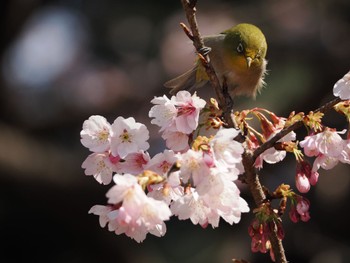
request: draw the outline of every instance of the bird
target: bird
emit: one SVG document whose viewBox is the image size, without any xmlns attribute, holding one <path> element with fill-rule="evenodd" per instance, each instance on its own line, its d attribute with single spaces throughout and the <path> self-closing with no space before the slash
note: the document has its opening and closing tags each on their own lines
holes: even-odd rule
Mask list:
<svg viewBox="0 0 350 263">
<path fill-rule="evenodd" d="M 209 52 L 210 61 L 222 87 L 222 85 L 226 82 L 229 94 L 233 97 L 242 95 L 256 99 L 257 94 L 265 84 L 264 80 L 267 70 L 266 71 L 267 60 L 265 59 L 267 51 L 267 44 L 265 36 L 257 26 L 247 23 L 240 23 L 226 30 L 219 34 L 215 35 L 204 36 L 203 41 L 205 46 Z M 164 86 L 171 89 L 169 93 L 174 96 L 180 90 L 191 90 L 210 85 L 209 78 L 201 61 L 197 59 L 194 66 L 189 70 L 179 76 L 164 83 Z"/>
</svg>

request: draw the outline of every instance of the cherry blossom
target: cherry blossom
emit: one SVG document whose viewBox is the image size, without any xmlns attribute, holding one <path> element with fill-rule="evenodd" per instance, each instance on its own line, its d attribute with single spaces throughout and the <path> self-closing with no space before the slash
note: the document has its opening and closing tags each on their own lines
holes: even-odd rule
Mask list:
<svg viewBox="0 0 350 263">
<path fill-rule="evenodd" d="M 189 180 L 193 181 L 194 186 L 198 185 L 203 178 L 210 173 L 210 170 L 203 157 L 203 152 L 190 149 L 186 152 L 178 155 L 178 161 L 180 165 L 180 174 L 181 178 L 185 183 L 189 181 Z"/>
<path fill-rule="evenodd" d="M 161 200 L 168 204 L 169 206 L 172 201 L 175 201 L 184 195 L 184 188 L 185 187 L 181 186 L 180 175 L 179 177 L 180 172 L 176 170 L 176 172 L 171 173 L 168 177 L 166 182 L 153 185 L 149 186 L 149 191 L 147 195 L 157 200 Z"/>
<path fill-rule="evenodd" d="M 171 209 L 174 214 L 178 216 L 180 220 L 190 219 L 195 224 L 199 224 L 204 227 L 210 224 L 213 228 L 218 227 L 219 223 L 220 217 L 230 224 L 237 223 L 240 221 L 241 213 L 248 212 L 249 208 L 245 200 L 240 197 L 240 192 L 235 183 L 230 180 L 232 176 L 228 173 L 224 173 L 218 169 L 212 168 L 205 173 L 197 184 L 196 188 L 187 189 L 184 196 L 176 199 L 171 205 Z"/>
<path fill-rule="evenodd" d="M 110 160 L 109 155 L 107 152 L 105 153 L 94 153 L 90 154 L 82 164 L 82 168 L 85 169 L 85 174 L 88 175 L 92 175 L 96 180 L 98 183 L 106 185 L 110 183 L 112 179 L 113 169 L 113 165 Z"/>
<path fill-rule="evenodd" d="M 110 148 L 111 134 L 111 126 L 105 118 L 101 116 L 97 115 L 92 115 L 88 120 L 84 121 L 83 125 L 83 129 L 80 134 L 81 136 L 81 143 L 91 151 L 94 152 L 102 152 L 106 151 Z"/>
<path fill-rule="evenodd" d="M 109 220 L 108 215 L 113 209 L 112 206 L 96 205 L 94 205 L 89 211 L 88 213 L 90 214 L 91 213 L 99 216 L 99 221 L 100 225 L 102 228 L 106 226 L 107 225 Z"/>
<path fill-rule="evenodd" d="M 161 175 L 166 175 L 177 159 L 174 152 L 170 150 L 165 150 L 164 152 L 156 154 L 148 163 L 146 169 L 151 170 Z"/>
<path fill-rule="evenodd" d="M 217 227 L 219 221 L 219 217 L 213 214 L 211 209 L 208 207 L 206 205 L 202 199 L 195 190 L 194 188 L 190 188 L 192 189 L 187 193 L 172 203 L 170 207 L 173 214 L 177 216 L 179 220 L 185 220 L 190 219 L 193 224 L 199 224 L 204 227 L 205 227 L 210 223 Z"/>
<path fill-rule="evenodd" d="M 154 118 L 151 123 L 155 124 L 161 127 L 160 131 L 163 132 L 164 131 L 179 132 L 185 134 L 190 134 L 197 128 L 200 110 L 204 108 L 206 102 L 195 94 L 191 95 L 188 91 L 179 91 L 176 96 L 172 96 L 170 100 L 164 95 L 163 97 L 155 97 L 151 102 L 156 105 L 152 107 L 149 113 L 149 117 Z"/>
<path fill-rule="evenodd" d="M 215 136 L 211 139 L 209 144 L 212 150 L 214 158 L 214 162 L 216 166 L 224 169 L 235 168 L 237 164 L 241 162 L 244 149 L 242 145 L 238 142 L 233 140 L 239 133 L 239 131 L 233 128 L 227 129 L 222 128 L 217 132 Z"/>
<path fill-rule="evenodd" d="M 195 92 L 192 96 L 188 91 L 179 91 L 176 95 L 171 98 L 171 100 L 177 108 L 177 115 L 175 119 L 176 130 L 185 134 L 189 134 L 196 129 L 198 125 L 199 113 L 201 109 L 203 109 L 206 103 L 203 99 L 199 98 Z"/>
<path fill-rule="evenodd" d="M 339 134 L 344 132 L 342 131 L 340 132 L 327 128 L 324 131 L 313 135 L 307 136 L 304 140 L 300 142 L 300 146 L 303 147 L 305 155 L 312 157 L 317 157 L 315 158 L 312 170 L 313 174 L 312 183 L 317 182 L 318 174 L 317 172 L 320 167 L 326 170 L 332 169 L 336 165 L 340 162 L 349 163 L 349 145 L 347 140 L 343 140 Z"/>
<path fill-rule="evenodd" d="M 189 149 L 189 137 L 187 134 L 180 132 L 165 131 L 162 135 L 162 138 L 165 140 L 167 148 L 168 148 L 174 151 L 179 152 L 185 151 Z"/>
<path fill-rule="evenodd" d="M 281 150 L 277 150 L 273 147 L 268 149 L 259 156 L 256 161 L 256 167 L 261 168 L 264 160 L 266 163 L 273 164 L 282 161 L 286 156 L 286 151 Z M 296 135 L 294 132 L 290 132 L 285 136 L 277 142 L 284 142 L 293 141 L 296 139 Z M 268 140 L 274 136 L 275 134 L 279 132 L 279 130 L 276 130 L 275 132 L 271 134 L 269 138 L 266 140 Z"/>
<path fill-rule="evenodd" d="M 142 173 L 145 168 L 150 160 L 150 157 L 148 153 L 143 151 L 139 151 L 134 153 L 129 154 L 125 157 L 123 162 L 119 163 L 117 172 L 120 173 L 127 173 L 135 175 Z"/>
<path fill-rule="evenodd" d="M 151 99 L 151 103 L 156 104 L 151 109 L 149 113 L 149 118 L 155 118 L 151 120 L 151 123 L 161 127 L 160 131 L 163 131 L 167 129 L 172 125 L 177 114 L 177 109 L 174 103 L 168 99 L 164 94 L 163 97 L 155 97 L 152 101 Z"/>
<path fill-rule="evenodd" d="M 103 228 L 108 222 L 108 229 L 115 232 L 117 235 L 124 233 L 138 242 L 142 242 L 146 238 L 147 232 L 157 236 L 165 235 L 166 229 L 164 221 L 169 219 L 171 215 L 171 211 L 166 203 L 147 196 L 137 181 L 136 177 L 130 174 L 120 175 L 116 174 L 113 179 L 116 184 L 107 193 L 108 203 L 111 205 L 106 207 L 98 205 L 92 207 L 89 212 L 100 216 L 100 224 Z M 113 205 L 115 209 L 112 209 Z"/>
<path fill-rule="evenodd" d="M 336 82 L 333 88 L 333 92 L 334 96 L 341 98 L 343 100 L 349 100 L 350 98 L 350 71 L 344 75 L 343 78 L 342 78 Z"/>
<path fill-rule="evenodd" d="M 149 138 L 149 132 L 145 125 L 134 121 L 136 120 L 131 117 L 126 119 L 122 117 L 118 117 L 114 122 L 111 127 L 112 131 L 111 144 L 111 151 L 114 156 L 117 155 L 121 157 L 121 158 L 125 158 L 128 154 L 136 152 L 140 150 L 146 150 L 149 148 L 149 144 L 147 141 Z"/>
</svg>

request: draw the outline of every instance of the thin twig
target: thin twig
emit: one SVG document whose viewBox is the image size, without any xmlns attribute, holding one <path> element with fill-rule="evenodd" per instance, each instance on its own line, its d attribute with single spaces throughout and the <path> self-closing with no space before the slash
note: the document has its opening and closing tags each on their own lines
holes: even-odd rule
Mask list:
<svg viewBox="0 0 350 263">
<path fill-rule="evenodd" d="M 210 62 L 210 58 L 208 54 L 204 54 L 202 50 L 205 50 L 205 46 L 202 38 L 198 28 L 198 25 L 195 14 L 196 10 L 195 5 L 197 1 L 181 0 L 184 11 L 185 11 L 186 17 L 189 23 L 191 31 L 190 32 L 184 24 L 180 24 L 186 33 L 193 42 L 193 44 L 198 54 L 201 54 L 205 61 L 201 60 L 203 65 L 204 66 L 210 82 L 215 91 L 217 97 L 221 108 L 223 110 L 224 116 L 223 116 L 227 123 L 227 127 L 235 127 L 231 116 L 232 110 L 232 105 L 227 105 L 227 101 L 221 87 L 220 82 Z"/>
<path fill-rule="evenodd" d="M 253 156 L 252 156 L 254 160 L 261 154 L 268 149 L 274 147 L 275 143 L 282 138 L 292 131 L 293 131 L 299 128 L 303 125 L 303 121 L 301 120 L 286 128 L 282 130 L 269 140 L 263 144 L 255 150 Z M 336 98 L 319 108 L 314 111 L 315 112 L 321 112 L 323 113 L 331 109 L 335 105 L 341 101 L 341 99 L 340 98 Z"/>
</svg>

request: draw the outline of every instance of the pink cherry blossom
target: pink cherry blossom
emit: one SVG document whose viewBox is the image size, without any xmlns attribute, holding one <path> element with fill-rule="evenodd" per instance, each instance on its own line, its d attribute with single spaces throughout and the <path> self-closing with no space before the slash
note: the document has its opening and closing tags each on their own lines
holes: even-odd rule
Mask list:
<svg viewBox="0 0 350 263">
<path fill-rule="evenodd" d="M 109 155 L 106 151 L 106 153 L 96 153 L 90 154 L 82 164 L 82 168 L 85 169 L 85 174 L 88 175 L 92 175 L 96 180 L 98 183 L 106 185 L 110 183 L 112 179 L 113 169 L 113 165 L 109 159 Z"/>
<path fill-rule="evenodd" d="M 165 202 L 165 203 L 169 205 L 173 201 L 175 201 L 184 195 L 184 188 L 185 187 L 181 186 L 181 183 L 179 175 L 180 171 L 178 171 L 171 173 L 168 177 L 166 183 L 160 183 L 155 185 L 151 185 L 149 188 L 148 196 L 152 197 L 157 200 L 161 200 Z"/>
<path fill-rule="evenodd" d="M 316 142 L 315 142 L 319 151 L 324 155 L 326 155 L 330 157 L 339 157 L 344 147 L 344 140 L 340 137 L 339 132 L 334 131 L 330 129 L 326 129 L 326 130 L 316 135 Z"/>
<path fill-rule="evenodd" d="M 314 135 L 308 136 L 302 141 L 300 142 L 300 146 L 304 148 L 304 153 L 308 156 L 316 156 L 316 160 L 315 158 L 312 169 L 312 179 L 310 176 L 309 180 L 312 185 L 316 183 L 319 175 L 317 171 L 320 168 L 327 170 L 331 169 L 337 165 L 339 161 L 345 163 L 350 163 L 349 153 L 350 148 L 348 140 L 344 140 L 339 134 L 345 133 L 342 131 L 336 131 L 327 127 L 323 132 L 318 133 Z"/>
<path fill-rule="evenodd" d="M 177 114 L 177 109 L 174 103 L 168 99 L 164 94 L 163 97 L 156 97 L 150 102 L 156 105 L 151 108 L 151 109 L 149 113 L 149 117 L 155 119 L 152 119 L 151 123 L 161 127 L 160 131 L 163 131 L 169 128 L 173 123 Z"/>
<path fill-rule="evenodd" d="M 161 127 L 160 132 L 168 131 L 175 132 L 180 132 L 184 134 L 190 134 L 197 128 L 200 110 L 203 109 L 206 103 L 203 99 L 201 99 L 195 94 L 191 95 L 188 91 L 179 91 L 176 96 L 172 96 L 170 100 L 164 95 L 163 97 L 155 97 L 151 102 L 156 105 L 152 107 L 149 113 L 149 117 L 154 118 L 151 123 L 155 124 Z"/>
<path fill-rule="evenodd" d="M 164 152 L 156 154 L 148 163 L 146 167 L 147 170 L 150 170 L 155 172 L 159 174 L 160 175 L 166 175 L 172 166 L 173 166 L 177 159 L 174 152 L 170 150 L 165 150 Z"/>
<path fill-rule="evenodd" d="M 84 121 L 83 125 L 83 129 L 80 134 L 81 136 L 81 143 L 91 151 L 94 152 L 103 152 L 109 150 L 110 146 L 111 137 L 111 126 L 105 118 L 101 116 L 97 115 L 92 115 L 88 120 Z"/>
<path fill-rule="evenodd" d="M 125 158 L 128 154 L 137 152 L 140 150 L 146 150 L 149 148 L 149 144 L 147 141 L 149 138 L 149 132 L 145 125 L 134 121 L 136 120 L 132 117 L 125 119 L 122 117 L 118 117 L 112 125 L 111 151 L 114 156 L 118 155 L 122 158 Z"/>
<path fill-rule="evenodd" d="M 115 207 L 115 209 L 101 206 L 95 206 L 90 209 L 90 212 L 100 216 L 100 222 L 101 226 L 105 226 L 108 221 L 108 229 L 118 234 L 124 233 L 138 242 L 142 242 L 148 233 L 158 236 L 164 235 L 166 231 L 164 221 L 169 219 L 171 215 L 171 212 L 168 206 L 165 202 L 148 197 L 137 182 L 137 178 L 130 174 L 120 175 L 116 174 L 113 179 L 116 184 L 107 193 L 108 203 Z"/>
<path fill-rule="evenodd" d="M 209 174 L 210 172 L 209 168 L 205 161 L 203 157 L 203 153 L 200 151 L 195 151 L 190 149 L 186 152 L 178 155 L 178 161 L 180 165 L 180 176 L 183 181 L 183 182 L 187 183 L 189 180 L 193 181 L 194 186 L 197 186 L 203 178 Z"/>
<path fill-rule="evenodd" d="M 343 76 L 343 78 L 342 78 L 336 82 L 333 88 L 333 92 L 334 96 L 339 97 L 343 100 L 349 100 L 350 98 L 350 70 L 348 73 Z"/>
<path fill-rule="evenodd" d="M 211 186 L 205 194 L 201 196 L 207 206 L 211 208 L 214 215 L 216 214 L 230 224 L 237 223 L 239 222 L 241 217 L 241 213 L 249 212 L 249 208 L 247 203 L 244 199 L 240 197 L 240 192 L 238 188 L 235 183 L 227 179 L 225 175 L 220 172 L 215 174 L 217 176 L 212 177 L 213 183 L 212 181 Z M 214 227 L 218 225 L 213 225 Z"/>
<path fill-rule="evenodd" d="M 180 220 L 190 219 L 195 224 L 199 224 L 204 227 L 210 224 L 213 227 L 217 227 L 221 217 L 230 224 L 237 223 L 240 221 L 241 213 L 250 211 L 248 205 L 244 199 L 240 197 L 240 193 L 238 188 L 235 183 L 229 180 L 230 176 L 217 169 L 211 168 L 209 173 L 203 174 L 201 180 L 196 187 L 186 191 L 185 195 L 175 200 L 171 205 L 171 209 L 174 214 L 178 216 Z"/>
<path fill-rule="evenodd" d="M 190 219 L 193 224 L 199 224 L 205 227 L 208 223 L 208 221 L 212 222 L 216 226 L 218 226 L 219 218 L 216 214 L 215 218 L 212 218 L 212 212 L 210 208 L 206 206 L 204 202 L 195 190 L 192 188 L 188 193 L 179 198 L 170 205 L 171 210 L 174 215 L 178 216 L 179 220 L 185 220 Z"/>
<path fill-rule="evenodd" d="M 319 155 L 318 144 L 317 146 L 316 140 L 316 136 L 312 135 L 313 136 L 307 136 L 299 143 L 302 148 L 304 148 L 304 151 L 305 155 L 310 157 Z"/>
<path fill-rule="evenodd" d="M 335 157 L 336 158 L 340 156 L 344 148 L 345 144 L 344 140 L 340 137 L 339 132 L 327 128 L 324 131 L 314 135 L 308 136 L 302 141 L 300 142 L 300 146 L 304 148 L 305 155 L 312 157 L 313 156 L 317 156 L 321 154 L 331 157 Z"/>
<path fill-rule="evenodd" d="M 112 210 L 113 210 L 111 206 L 98 205 L 94 205 L 89 211 L 88 213 L 90 214 L 91 213 L 99 216 L 99 222 L 101 227 L 104 228 L 107 224 L 109 220 L 108 215 Z"/>
<path fill-rule="evenodd" d="M 339 160 L 338 158 L 331 157 L 324 155 L 320 154 L 314 161 L 312 171 L 317 172 L 320 167 L 321 167 L 326 170 L 329 170 L 333 168 L 338 164 Z"/>
<path fill-rule="evenodd" d="M 214 158 L 214 162 L 217 167 L 225 170 L 235 168 L 237 164 L 241 162 L 244 149 L 242 145 L 238 142 L 233 139 L 239 134 L 238 130 L 232 128 L 228 129 L 221 128 L 216 134 L 210 142 L 210 146 L 212 150 Z"/>
<path fill-rule="evenodd" d="M 286 155 L 286 151 L 283 151 L 277 150 L 274 148 L 270 148 L 268 149 L 260 155 L 263 160 L 267 163 L 272 164 L 282 161 L 285 157 Z M 294 141 L 296 138 L 296 134 L 293 132 L 291 132 L 289 133 L 277 142 L 285 142 Z M 273 133 L 272 133 L 268 139 L 268 140 L 274 136 L 276 136 L 274 135 L 280 131 L 281 130 L 277 130 Z M 258 168 L 262 168 L 262 163 L 260 160 L 260 167 Z"/>
<path fill-rule="evenodd" d="M 185 151 L 189 149 L 189 138 L 187 134 L 180 132 L 166 131 L 162 134 L 162 138 L 166 141 L 166 147 L 176 152 L 180 152 Z"/>
<path fill-rule="evenodd" d="M 177 108 L 177 115 L 175 119 L 176 130 L 183 133 L 188 134 L 192 132 L 197 128 L 200 110 L 203 109 L 206 103 L 203 99 L 199 98 L 195 92 L 192 96 L 188 91 L 179 91 L 176 95 L 171 98 L 171 100 Z"/>
<path fill-rule="evenodd" d="M 137 151 L 139 152 L 132 153 L 127 155 L 123 162 L 120 162 L 118 166 L 118 173 L 127 173 L 135 175 L 142 173 L 145 168 L 150 160 L 150 157 L 148 153 L 143 151 Z"/>
</svg>

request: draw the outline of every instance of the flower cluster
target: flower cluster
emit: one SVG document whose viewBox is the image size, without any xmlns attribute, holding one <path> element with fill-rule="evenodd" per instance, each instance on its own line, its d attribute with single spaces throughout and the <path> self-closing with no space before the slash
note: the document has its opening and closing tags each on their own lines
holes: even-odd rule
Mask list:
<svg viewBox="0 0 350 263">
<path fill-rule="evenodd" d="M 255 214 L 255 218 L 249 226 L 248 228 L 248 232 L 251 238 L 252 238 L 251 243 L 251 248 L 252 252 L 257 252 L 266 253 L 270 250 L 270 256 L 273 262 L 275 258 L 271 244 L 270 237 L 276 228 L 277 238 L 281 240 L 284 238 L 284 232 L 281 221 L 280 221 L 275 213 L 271 208 L 270 203 L 263 203 L 260 207 L 254 210 Z"/>
<path fill-rule="evenodd" d="M 350 143 L 349 139 L 344 139 L 338 134 L 343 132 L 338 132 L 335 130 L 326 127 L 323 131 L 315 134 L 310 135 L 300 142 L 300 145 L 304 150 L 305 155 L 309 157 L 316 157 L 313 163 L 312 168 L 309 164 L 305 162 L 300 165 L 301 169 L 297 172 L 296 183 L 298 189 L 301 193 L 305 193 L 309 191 L 311 185 L 315 185 L 318 179 L 318 171 L 320 167 L 326 170 L 332 169 L 339 162 L 346 163 L 350 163 Z"/>
<path fill-rule="evenodd" d="M 249 208 L 245 200 L 240 197 L 240 191 L 235 183 L 239 174 L 243 172 L 242 160 L 243 146 L 233 139 L 240 133 L 234 128 L 226 129 L 218 126 L 211 137 L 198 136 L 199 115 L 206 103 L 195 94 L 193 95 L 186 91 L 181 91 L 170 99 L 165 96 L 153 98 L 152 103 L 156 105 L 151 108 L 149 115 L 152 119 L 152 123 L 158 125 L 168 148 L 162 152 L 157 154 L 151 158 L 147 151 L 149 147 L 149 133 L 145 125 L 137 122 L 132 118 L 118 117 L 111 125 L 103 116 L 92 116 L 84 122 L 81 134 L 81 143 L 92 152 L 82 164 L 86 175 L 92 175 L 99 183 L 108 184 L 113 180 L 115 184 L 107 193 L 108 205 L 94 205 L 88 212 L 99 216 L 101 228 L 108 225 L 108 229 L 118 234 L 123 233 L 139 242 L 143 241 L 148 233 L 158 236 L 164 235 L 166 231 L 165 221 L 173 215 L 182 220 L 190 219 L 193 224 L 198 224 L 204 227 L 208 226 L 217 227 L 221 218 L 230 224 L 238 223 L 241 217 L 241 213 L 248 212 Z"/>
<path fill-rule="evenodd" d="M 246 110 L 235 114 L 235 121 L 242 131 L 247 131 L 247 138 L 246 142 L 249 149 L 253 151 L 261 145 L 272 138 L 278 133 L 285 127 L 286 120 L 285 118 L 276 116 L 273 112 L 260 108 L 255 108 L 250 110 Z M 263 162 L 270 164 L 274 164 L 283 160 L 286 156 L 286 151 L 282 149 L 276 149 L 273 147 L 268 149 L 258 156 L 255 162 L 255 167 L 259 169 L 263 168 Z M 253 119 L 248 116 L 250 115 L 255 116 L 258 120 L 260 124 L 261 132 L 259 132 L 249 124 L 246 120 Z M 292 131 L 278 141 L 279 143 L 295 141 L 297 135 Z"/>
<path fill-rule="evenodd" d="M 292 198 L 291 199 L 291 207 L 289 212 L 289 216 L 292 222 L 296 223 L 300 220 L 304 222 L 305 222 L 309 221 L 310 217 L 309 209 L 310 207 L 310 201 L 304 197 L 294 194 Z"/>
<path fill-rule="evenodd" d="M 190 92 L 184 91 L 180 91 L 170 99 L 165 96 L 161 97 L 156 97 L 150 102 L 156 105 L 151 108 L 149 113 L 149 117 L 154 119 L 150 122 L 160 127 L 161 127 L 162 137 L 166 142 L 167 147 L 175 151 L 183 151 L 189 149 L 189 135 L 198 127 L 199 113 L 205 107 L 206 102 L 195 94 L 191 96 Z"/>
</svg>

